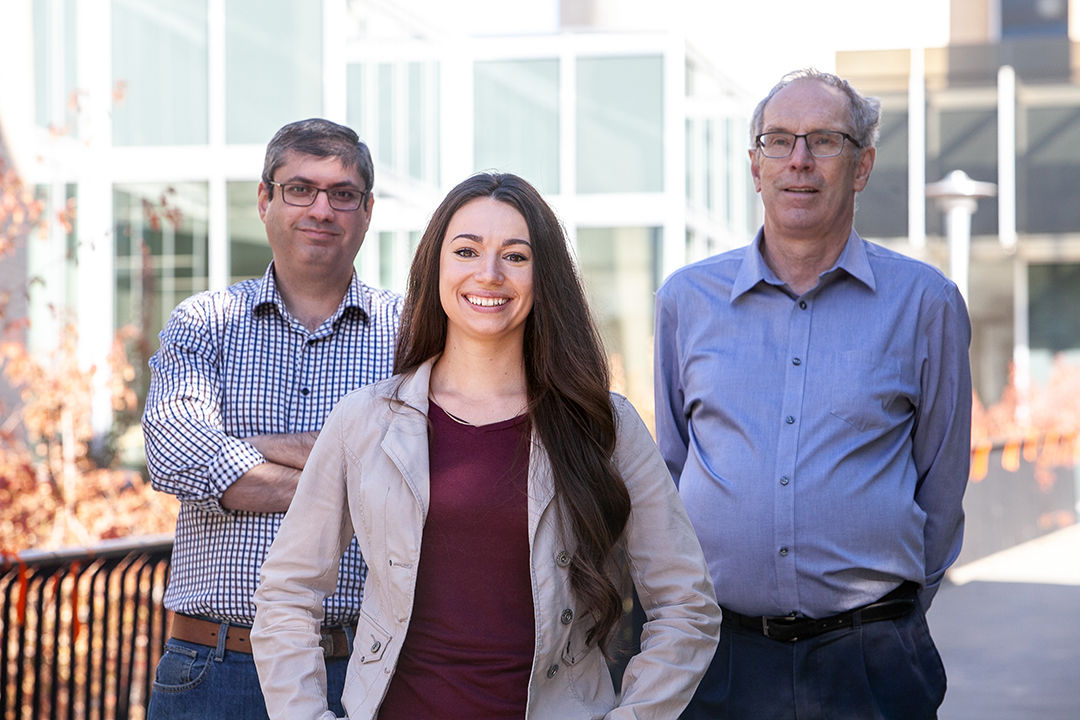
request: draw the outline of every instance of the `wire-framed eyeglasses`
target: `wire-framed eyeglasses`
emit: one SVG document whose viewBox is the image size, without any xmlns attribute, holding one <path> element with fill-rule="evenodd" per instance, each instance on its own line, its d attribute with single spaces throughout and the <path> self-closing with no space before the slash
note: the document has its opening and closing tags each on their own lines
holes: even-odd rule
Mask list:
<svg viewBox="0 0 1080 720">
<path fill-rule="evenodd" d="M 786 132 L 769 132 L 758 135 L 756 139 L 757 146 L 765 157 L 776 159 L 786 158 L 791 155 L 799 138 L 803 138 L 809 151 L 814 157 L 821 158 L 833 157 L 841 154 L 844 148 L 845 141 L 849 141 L 857 148 L 862 148 L 861 144 L 848 134 L 840 131 L 816 131 L 811 133 L 797 134 Z"/>
<path fill-rule="evenodd" d="M 324 192 L 331 208 L 340 211 L 355 211 L 361 206 L 370 191 L 363 191 L 348 187 L 328 188 L 323 188 L 301 183 L 281 183 L 270 181 L 269 184 L 280 188 L 283 201 L 287 204 L 302 207 L 307 207 L 313 205 L 319 193 Z"/>
</svg>

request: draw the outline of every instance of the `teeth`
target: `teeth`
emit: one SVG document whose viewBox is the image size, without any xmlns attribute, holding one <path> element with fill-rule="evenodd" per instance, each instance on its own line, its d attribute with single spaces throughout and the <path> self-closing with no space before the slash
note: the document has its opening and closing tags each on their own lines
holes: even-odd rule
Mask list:
<svg viewBox="0 0 1080 720">
<path fill-rule="evenodd" d="M 492 307 L 504 305 L 509 300 L 506 298 L 494 298 L 488 297 L 466 296 L 466 299 L 472 304 L 484 307 Z"/>
</svg>

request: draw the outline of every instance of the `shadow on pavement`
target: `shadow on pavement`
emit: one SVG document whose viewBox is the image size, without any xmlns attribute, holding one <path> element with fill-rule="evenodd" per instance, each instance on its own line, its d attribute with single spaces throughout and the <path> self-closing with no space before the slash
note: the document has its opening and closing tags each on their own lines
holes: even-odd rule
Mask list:
<svg viewBox="0 0 1080 720">
<path fill-rule="evenodd" d="M 1070 585 L 976 581 L 961 585 L 943 583 L 926 617 L 944 662 L 948 678 L 948 691 L 938 720 L 1080 720 L 1080 586 Z"/>
</svg>

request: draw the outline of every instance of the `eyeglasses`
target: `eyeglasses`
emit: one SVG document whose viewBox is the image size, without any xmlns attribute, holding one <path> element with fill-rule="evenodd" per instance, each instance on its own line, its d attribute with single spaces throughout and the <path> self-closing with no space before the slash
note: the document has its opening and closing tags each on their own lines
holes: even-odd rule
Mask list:
<svg viewBox="0 0 1080 720">
<path fill-rule="evenodd" d="M 321 188 L 307 184 L 293 183 L 284 184 L 270 181 L 269 185 L 282 188 L 282 198 L 286 204 L 301 207 L 308 207 L 314 204 L 320 191 L 326 193 L 329 204 L 332 209 L 340 211 L 355 211 L 361 206 L 370 191 L 362 191 L 346 187 L 338 188 Z"/>
<path fill-rule="evenodd" d="M 837 156 L 843 151 L 845 140 L 851 142 L 857 149 L 863 146 L 847 133 L 836 131 L 817 131 L 805 134 L 796 134 L 785 132 L 769 132 L 758 135 L 756 139 L 757 146 L 765 157 L 776 159 L 786 158 L 791 155 L 799 138 L 803 138 L 810 153 L 816 158 L 825 158 Z"/>
</svg>

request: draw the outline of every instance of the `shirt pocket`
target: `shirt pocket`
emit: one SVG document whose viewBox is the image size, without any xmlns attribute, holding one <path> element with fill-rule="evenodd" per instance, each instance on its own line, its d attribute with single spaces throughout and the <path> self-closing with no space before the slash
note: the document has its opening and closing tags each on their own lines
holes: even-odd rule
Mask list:
<svg viewBox="0 0 1080 720">
<path fill-rule="evenodd" d="M 896 422 L 893 414 L 896 401 L 902 390 L 900 362 L 893 358 L 862 350 L 855 350 L 837 353 L 831 356 L 827 365 L 828 376 L 824 385 L 829 389 L 829 406 L 832 415 L 846 422 L 862 432 L 888 427 Z"/>
</svg>

